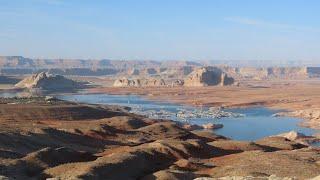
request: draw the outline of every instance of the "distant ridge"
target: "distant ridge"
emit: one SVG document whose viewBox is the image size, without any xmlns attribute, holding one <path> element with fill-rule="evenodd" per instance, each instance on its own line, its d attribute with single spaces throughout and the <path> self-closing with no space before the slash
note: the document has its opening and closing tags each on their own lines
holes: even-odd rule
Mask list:
<svg viewBox="0 0 320 180">
<path fill-rule="evenodd" d="M 271 78 L 295 78 L 320 77 L 320 64 L 312 61 L 260 61 L 248 60 L 244 61 L 228 60 L 189 61 L 185 60 L 158 61 L 150 60 L 118 60 L 102 59 L 98 60 L 92 59 L 39 59 L 35 58 L 33 59 L 20 56 L 0 56 L 0 75 L 28 75 L 45 71 L 54 74 L 77 76 L 106 76 L 110 75 L 133 76 L 163 76 L 168 77 L 183 78 L 195 69 L 200 67 L 211 66 L 220 68 L 236 77 L 246 77 L 260 79 Z"/>
<path fill-rule="evenodd" d="M 98 68 L 107 68 L 126 69 L 134 67 L 136 68 L 153 67 L 167 67 L 188 66 L 201 66 L 204 64 L 196 62 L 180 60 L 166 61 L 141 60 L 116 60 L 102 59 L 98 60 L 94 59 L 36 59 L 26 58 L 22 56 L 0 56 L 0 68 L 29 68 L 33 69 L 46 68 L 93 68 L 91 69 Z"/>
</svg>

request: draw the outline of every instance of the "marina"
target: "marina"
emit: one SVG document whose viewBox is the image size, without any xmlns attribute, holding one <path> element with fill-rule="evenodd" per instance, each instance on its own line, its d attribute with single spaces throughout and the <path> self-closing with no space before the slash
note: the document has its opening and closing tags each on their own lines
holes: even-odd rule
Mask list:
<svg viewBox="0 0 320 180">
<path fill-rule="evenodd" d="M 264 137 L 291 131 L 296 131 L 308 135 L 313 135 L 319 131 L 312 129 L 299 126 L 299 124 L 302 120 L 298 118 L 288 117 L 278 117 L 273 115 L 282 111 L 278 110 L 273 110 L 263 107 L 235 108 L 237 109 L 225 109 L 217 107 L 203 107 L 201 108 L 172 103 L 154 101 L 146 99 L 140 96 L 132 95 L 119 95 L 97 94 L 85 94 L 57 95 L 58 98 L 71 101 L 95 104 L 105 104 L 125 106 L 132 108 L 130 112 L 156 119 L 168 119 L 180 122 L 201 126 L 209 124 L 220 124 L 224 126 L 221 128 L 212 130 L 217 133 L 231 138 L 237 140 L 256 140 Z"/>
</svg>

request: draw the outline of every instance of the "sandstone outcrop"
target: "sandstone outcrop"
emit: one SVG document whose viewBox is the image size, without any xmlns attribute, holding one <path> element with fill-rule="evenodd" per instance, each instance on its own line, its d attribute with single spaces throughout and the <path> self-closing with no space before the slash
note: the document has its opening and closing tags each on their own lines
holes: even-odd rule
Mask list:
<svg viewBox="0 0 320 180">
<path fill-rule="evenodd" d="M 209 124 L 204 124 L 201 126 L 205 129 L 218 129 L 223 128 L 223 124 L 219 124 L 207 123 Z"/>
<path fill-rule="evenodd" d="M 301 78 L 307 78 L 308 76 L 308 71 L 306 67 L 269 67 L 271 68 L 267 68 L 268 73 L 268 77 L 273 78 L 282 78 L 286 79 Z"/>
<path fill-rule="evenodd" d="M 41 72 L 30 76 L 17 83 L 15 86 L 17 88 L 37 89 L 48 90 L 52 91 L 59 90 L 72 90 L 83 87 L 84 85 L 83 83 L 77 82 L 70 79 L 65 78 L 64 76 L 58 75 L 53 75 L 45 72 Z"/>
<path fill-rule="evenodd" d="M 268 70 L 265 68 L 246 67 L 242 67 L 240 68 L 236 68 L 235 70 L 236 74 L 243 78 L 262 79 L 265 78 L 268 76 Z"/>
<path fill-rule="evenodd" d="M 116 79 L 113 84 L 113 87 L 140 87 L 141 85 L 140 80 L 138 79 L 133 79 L 133 80 L 126 78 L 119 78 L 121 79 Z"/>
<path fill-rule="evenodd" d="M 315 142 L 319 142 L 320 141 L 319 137 L 313 136 L 307 136 L 301 133 L 294 131 L 289 131 L 291 132 L 283 133 L 275 136 L 278 137 L 283 137 L 290 140 L 290 141 L 294 141 L 302 144 L 309 145 Z"/>
<path fill-rule="evenodd" d="M 114 81 L 113 86 L 114 87 L 151 87 L 166 86 L 166 82 L 162 79 L 151 78 L 145 79 L 134 79 L 122 78 Z"/>
<path fill-rule="evenodd" d="M 220 69 L 215 67 L 204 67 L 199 69 L 198 69 L 189 74 L 185 80 L 184 81 L 184 86 L 211 86 L 222 85 L 220 86 L 230 85 L 234 83 L 234 79 L 232 77 L 228 77 L 228 75 Z"/>
<path fill-rule="evenodd" d="M 299 133 L 295 131 L 291 131 L 287 133 L 283 133 L 275 136 L 287 138 L 288 139 L 292 141 L 295 141 L 302 138 L 306 138 L 307 136 L 301 133 Z"/>
<path fill-rule="evenodd" d="M 196 130 L 200 130 L 204 128 L 203 127 L 199 125 L 193 124 L 182 124 L 181 127 L 183 127 L 185 129 L 192 131 Z"/>
<path fill-rule="evenodd" d="M 145 86 L 149 87 L 150 86 L 166 86 L 166 84 L 164 80 L 162 79 L 148 79 L 144 80 L 142 85 Z"/>
<path fill-rule="evenodd" d="M 229 74 L 237 78 L 238 79 L 253 79 L 257 80 L 270 79 L 303 79 L 308 78 L 308 76 L 312 74 L 306 67 L 239 67 L 235 68 L 229 67 L 222 67 L 223 70 Z"/>
<path fill-rule="evenodd" d="M 281 112 L 274 115 L 277 116 L 284 116 L 299 117 L 304 119 L 307 121 L 304 121 L 301 123 L 303 126 L 310 127 L 318 129 L 320 129 L 320 109 L 318 108 L 307 108 L 309 109 L 304 109 L 295 111 L 287 112 Z"/>
<path fill-rule="evenodd" d="M 316 109 L 316 108 L 314 109 L 307 109 L 295 111 L 291 113 L 290 114 L 294 116 L 305 118 L 307 118 L 313 120 L 319 120 L 320 118 L 320 109 Z"/>
<path fill-rule="evenodd" d="M 172 87 L 183 86 L 184 85 L 184 81 L 179 79 L 178 80 L 174 80 L 171 84 Z"/>
</svg>

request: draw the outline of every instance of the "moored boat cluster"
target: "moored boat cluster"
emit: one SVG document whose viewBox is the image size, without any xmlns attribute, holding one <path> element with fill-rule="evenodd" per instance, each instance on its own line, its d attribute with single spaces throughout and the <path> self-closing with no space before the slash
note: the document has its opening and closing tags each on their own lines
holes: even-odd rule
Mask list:
<svg viewBox="0 0 320 180">
<path fill-rule="evenodd" d="M 131 112 L 139 114 L 144 115 L 150 118 L 161 119 L 172 119 L 180 121 L 187 121 L 190 119 L 198 119 L 205 118 L 209 119 L 210 118 L 215 119 L 219 119 L 225 117 L 231 117 L 235 118 L 244 117 L 244 114 L 236 113 L 228 111 L 224 111 L 222 108 L 218 107 L 218 108 L 214 107 L 208 108 L 197 108 L 193 109 L 187 108 L 179 108 L 175 111 L 171 111 L 163 109 L 158 110 L 150 109 L 152 110 L 147 110 L 143 108 L 140 106 L 132 106 Z"/>
</svg>

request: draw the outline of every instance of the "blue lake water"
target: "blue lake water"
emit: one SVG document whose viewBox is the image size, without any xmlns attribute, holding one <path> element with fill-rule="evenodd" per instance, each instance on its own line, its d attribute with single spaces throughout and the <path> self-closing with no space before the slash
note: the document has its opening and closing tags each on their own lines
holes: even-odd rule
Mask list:
<svg viewBox="0 0 320 180">
<path fill-rule="evenodd" d="M 244 114 L 246 116 L 237 118 L 227 117 L 219 119 L 207 118 L 193 118 L 187 120 L 192 124 L 196 124 L 200 125 L 210 123 L 217 123 L 222 124 L 225 126 L 221 129 L 213 130 L 217 133 L 236 140 L 256 140 L 267 136 L 274 135 L 294 130 L 307 135 L 311 135 L 318 132 L 315 130 L 298 126 L 301 119 L 289 117 L 273 117 L 272 115 L 280 111 L 277 111 L 262 107 L 251 107 L 253 108 L 231 109 L 224 110 L 227 111 Z M 161 102 L 148 100 L 140 96 L 130 95 L 118 95 L 96 94 L 75 94 L 71 95 L 58 95 L 57 97 L 61 99 L 72 101 L 96 104 L 105 104 L 126 106 L 131 107 L 135 107 L 139 106 L 143 111 L 153 110 L 158 111 L 163 110 L 175 113 L 179 111 L 179 109 L 187 109 L 191 110 L 197 108 L 197 107 L 186 106 L 178 104 Z M 176 116 L 169 119 L 177 120 Z"/>
</svg>

